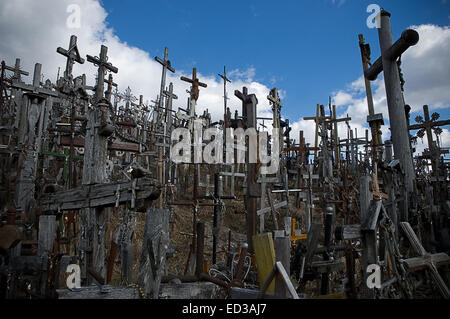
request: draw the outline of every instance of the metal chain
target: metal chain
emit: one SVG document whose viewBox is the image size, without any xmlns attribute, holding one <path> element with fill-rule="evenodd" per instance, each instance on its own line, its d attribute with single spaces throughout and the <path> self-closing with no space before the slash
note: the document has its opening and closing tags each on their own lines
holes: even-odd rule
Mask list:
<svg viewBox="0 0 450 319">
<path fill-rule="evenodd" d="M 147 145 L 136 139 L 130 136 L 127 136 L 120 132 L 120 130 L 116 123 L 116 116 L 112 105 L 109 101 L 108 103 L 106 103 L 108 108 L 110 111 L 111 119 L 115 128 L 115 132 L 119 137 L 128 142 L 134 143 L 142 145 L 146 152 L 148 149 Z"/>
</svg>

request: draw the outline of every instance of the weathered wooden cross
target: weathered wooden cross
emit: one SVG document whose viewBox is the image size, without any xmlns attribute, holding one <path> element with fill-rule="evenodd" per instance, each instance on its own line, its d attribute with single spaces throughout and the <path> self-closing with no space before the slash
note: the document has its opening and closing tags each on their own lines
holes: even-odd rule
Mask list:
<svg viewBox="0 0 450 319">
<path fill-rule="evenodd" d="M 406 265 L 408 272 L 413 272 L 425 269 L 430 272 L 431 276 L 433 280 L 437 286 L 443 298 L 450 299 L 450 291 L 445 282 L 439 273 L 437 267 L 450 264 L 450 257 L 445 253 L 431 254 L 427 253 L 408 222 L 401 222 L 400 225 L 405 234 L 409 241 L 414 251 L 419 257 L 402 260 L 405 265 Z"/>
<path fill-rule="evenodd" d="M 100 57 L 93 57 L 87 54 L 87 61 L 92 63 L 98 66 L 98 74 L 97 79 L 96 92 L 95 96 L 96 102 L 100 101 L 103 97 L 104 92 L 105 72 L 109 70 L 114 73 L 118 73 L 118 68 L 114 66 L 110 63 L 109 64 L 107 54 L 108 48 L 102 44 L 100 53 Z"/>
<path fill-rule="evenodd" d="M 227 77 L 226 72 L 226 68 L 224 65 L 224 70 L 223 75 L 219 74 L 218 75 L 223 79 L 224 87 L 224 127 L 225 130 L 228 126 L 229 128 L 229 122 L 228 124 L 226 113 L 227 115 L 227 101 L 228 99 L 226 87 L 227 82 L 231 83 L 231 80 Z"/>
<path fill-rule="evenodd" d="M 372 81 L 375 80 L 378 74 L 384 71 L 384 77 L 388 107 L 392 139 L 394 148 L 395 156 L 402 164 L 405 175 L 405 180 L 408 192 L 412 192 L 415 178 L 415 173 L 412 160 L 408 129 L 405 112 L 405 105 L 400 80 L 399 69 L 396 60 L 409 48 L 417 44 L 419 40 L 419 34 L 413 30 L 407 30 L 403 32 L 399 40 L 393 43 L 391 25 L 390 20 L 391 14 L 381 9 L 380 16 L 380 28 L 378 29 L 381 53 L 381 57 L 376 60 L 369 69 L 364 72 L 366 78 Z"/>
<path fill-rule="evenodd" d="M 14 74 L 11 79 L 13 81 L 22 82 L 21 79 L 21 75 L 29 76 L 29 72 L 23 71 L 20 66 L 20 59 L 18 58 L 17 57 L 14 68 L 7 65 L 4 66 L 4 70 L 14 72 Z"/>
<path fill-rule="evenodd" d="M 247 241 L 249 245 L 249 251 L 253 253 L 253 237 L 256 233 L 256 222 L 257 202 L 257 198 L 261 196 L 260 191 L 261 189 L 257 182 L 257 163 L 249 163 L 249 152 L 246 152 L 246 162 L 248 171 L 247 174 L 247 192 L 246 194 L 247 198 L 246 202 L 247 220 Z M 242 112 L 245 123 L 245 129 L 253 128 L 256 129 L 257 123 L 256 116 L 257 114 L 256 109 L 258 101 L 255 94 L 248 94 L 248 89 L 244 86 L 242 92 L 235 90 L 235 96 L 239 98 L 242 102 Z M 250 149 L 248 144 L 246 149 Z"/>
<path fill-rule="evenodd" d="M 77 37 L 73 34 L 70 39 L 69 45 L 69 49 L 67 50 L 61 47 L 57 47 L 57 53 L 61 54 L 67 58 L 66 67 L 64 75 L 67 78 L 71 76 L 75 62 L 82 64 L 84 64 L 85 61 L 81 56 L 78 49 L 77 44 Z"/>
<path fill-rule="evenodd" d="M 165 87 L 167 70 L 168 70 L 173 73 L 175 73 L 175 69 L 171 66 L 171 63 L 169 59 L 168 61 L 168 49 L 169 48 L 165 47 L 164 55 L 164 59 L 160 59 L 159 57 L 155 57 L 155 60 L 162 65 L 162 75 L 161 79 L 160 96 L 159 102 L 158 104 L 159 108 L 157 111 L 156 116 L 153 117 L 153 121 L 154 125 L 155 125 L 161 121 L 160 115 L 161 109 L 164 107 L 163 102 L 163 94 L 165 94 Z M 166 115 L 165 118 L 167 116 L 167 112 L 166 111 Z"/>
</svg>

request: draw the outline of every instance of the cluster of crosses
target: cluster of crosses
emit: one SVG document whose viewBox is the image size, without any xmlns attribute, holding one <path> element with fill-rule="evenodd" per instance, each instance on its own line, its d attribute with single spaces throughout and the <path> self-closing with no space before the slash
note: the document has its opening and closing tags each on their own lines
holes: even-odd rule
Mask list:
<svg viewBox="0 0 450 319">
<path fill-rule="evenodd" d="M 450 121 L 440 121 L 437 112 L 430 116 L 428 106 L 423 107 L 424 117 L 416 117 L 417 124 L 410 124 L 409 106 L 405 105 L 399 59 L 408 48 L 418 43 L 420 35 L 414 30 L 405 30 L 398 41 L 393 42 L 389 13 L 381 10 L 379 33 L 381 56 L 372 64 L 369 45 L 360 34 L 359 39 L 367 97 L 369 129 L 361 138 L 348 117 L 338 118 L 335 105 L 317 105 L 315 116 L 303 118 L 316 124 L 314 144 L 307 143 L 301 130 L 297 140 L 292 138 L 289 120 L 281 117 L 282 103 L 277 87 L 266 96 L 274 114 L 271 118 L 257 117 L 258 98 L 245 87 L 233 93 L 243 108 L 232 117 L 228 104 L 227 85 L 231 83 L 225 68 L 219 76 L 223 82 L 223 119 L 214 123 L 207 109 L 200 117 L 196 110 L 201 88 L 207 89 L 207 84 L 201 82 L 194 67 L 191 78 L 181 77 L 190 86 L 187 108 L 174 109 L 174 83 L 166 84 L 167 72 L 175 73 L 165 47 L 164 58 L 154 57 L 162 67 L 161 86 L 157 97 L 151 105 L 135 97 L 129 87 L 121 94 L 112 76 L 120 71 L 108 60 L 108 48 L 102 44 L 99 56 L 81 56 L 76 36 L 71 36 L 68 49 L 58 47 L 56 52 L 66 58 L 66 68 L 56 82 L 43 81 L 41 64 L 36 63 L 31 85 L 22 80 L 30 74 L 22 69 L 18 58 L 12 68 L 2 61 L 0 79 L 0 177 L 2 181 L 0 191 L 0 297 L 5 298 L 131 298 L 192 297 L 193 291 L 202 291 L 203 297 L 215 295 L 208 287 L 221 287 L 230 298 L 307 298 L 311 296 L 361 298 L 414 298 L 419 285 L 427 285 L 444 298 L 450 297 L 448 285 L 450 200 L 448 195 L 449 171 L 445 156 L 448 152 L 434 139 Z M 225 133 L 226 129 L 268 131 L 264 121 L 270 121 L 278 139 L 267 139 L 267 150 L 279 155 L 279 167 L 273 174 L 264 173 L 262 162 L 250 161 L 250 137 L 240 147 L 232 134 L 234 161 L 225 161 L 226 151 L 218 164 L 176 163 L 170 160 L 173 130 L 186 127 L 194 140 L 191 148 L 206 147 L 195 133 L 196 124 Z M 169 225 L 177 206 L 192 208 L 192 241 L 182 248 L 189 250 L 186 266 L 176 274 L 168 274 L 168 260 L 177 248 L 171 243 Z M 224 212 L 240 199 L 245 203 L 245 241 L 234 240 L 229 230 L 225 262 L 219 256 Z M 382 142 L 381 126 L 385 125 L 382 114 L 375 114 L 371 84 L 381 72 L 384 76 L 392 139 Z M 146 214 L 141 254 L 135 268 L 135 231 L 137 214 Z M 94 88 L 87 85 L 86 75 L 73 76 L 74 65 L 92 63 L 98 70 Z M 199 218 L 199 211 L 211 210 L 211 260 L 206 260 L 205 221 Z M 415 141 L 427 135 L 428 149 L 418 157 L 413 157 Z M 110 286 L 117 258 L 120 265 L 120 285 Z M 120 216 L 121 224 L 106 237 L 112 215 Z M 75 269 L 75 288 L 67 289 L 67 269 Z M 373 265 L 380 269 L 379 285 L 370 285 Z M 347 139 L 339 138 L 339 123 L 346 123 Z M 244 163 L 237 162 L 237 150 L 247 150 Z M 306 293 L 307 283 L 316 283 L 316 290 Z M 207 281 L 212 285 L 197 289 L 191 286 Z"/>
</svg>

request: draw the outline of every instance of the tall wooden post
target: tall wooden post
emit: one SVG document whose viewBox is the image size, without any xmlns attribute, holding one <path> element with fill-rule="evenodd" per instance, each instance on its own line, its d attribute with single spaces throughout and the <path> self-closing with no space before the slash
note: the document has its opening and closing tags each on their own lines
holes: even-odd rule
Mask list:
<svg viewBox="0 0 450 319">
<path fill-rule="evenodd" d="M 107 51 L 107 47 L 102 45 L 99 58 L 87 55 L 87 61 L 93 63 L 98 66 L 98 74 L 95 98 L 95 104 L 93 108 L 88 110 L 87 115 L 88 119 L 86 131 L 84 160 L 83 175 L 83 185 L 99 184 L 107 182 L 106 168 L 108 156 L 108 142 L 107 137 L 113 133 L 108 125 L 109 113 L 108 107 L 110 104 L 104 97 L 105 72 L 108 70 L 117 73 L 118 69 L 108 62 Z M 93 267 L 94 270 L 104 278 L 106 277 L 105 254 L 105 244 L 106 216 L 103 208 L 87 208 L 82 214 L 82 218 L 81 247 L 83 259 L 80 261 L 82 273 L 82 277 L 87 278 L 86 272 L 88 267 Z"/>
<path fill-rule="evenodd" d="M 256 214 L 258 206 L 257 202 L 257 198 L 260 197 L 260 187 L 257 182 L 257 163 L 249 163 L 249 151 L 246 152 L 247 176 L 246 210 L 247 214 L 247 241 L 249 245 L 249 251 L 253 253 L 253 237 L 256 233 L 257 229 L 257 214 Z M 248 90 L 245 86 L 242 92 L 235 90 L 235 96 L 239 98 L 242 102 L 243 117 L 245 118 L 245 128 L 248 129 L 252 128 L 256 129 L 257 124 L 256 115 L 256 108 L 258 101 L 255 94 L 248 94 Z M 248 142 L 247 144 L 247 150 L 250 149 Z"/>
<path fill-rule="evenodd" d="M 405 105 L 402 91 L 398 66 L 396 61 L 408 48 L 418 43 L 419 39 L 419 34 L 413 30 L 407 30 L 403 32 L 399 40 L 393 43 L 390 19 L 391 14 L 383 10 L 380 13 L 381 24 L 378 32 L 381 52 L 382 56 L 373 63 L 371 67 L 364 72 L 366 78 L 370 80 L 375 80 L 378 74 L 384 70 L 384 76 L 392 139 L 394 148 L 395 156 L 400 162 L 405 173 L 405 183 L 407 192 L 413 192 L 415 179 L 415 174 L 413 166 L 408 127 L 405 112 Z M 405 204 L 409 200 L 405 198 Z M 406 210 L 404 215 L 407 216 Z"/>
</svg>

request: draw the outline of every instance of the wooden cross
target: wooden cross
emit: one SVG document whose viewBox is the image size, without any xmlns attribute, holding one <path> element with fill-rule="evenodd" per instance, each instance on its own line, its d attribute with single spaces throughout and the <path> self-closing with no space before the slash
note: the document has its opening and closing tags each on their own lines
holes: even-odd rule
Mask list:
<svg viewBox="0 0 450 319">
<path fill-rule="evenodd" d="M 197 101 L 199 96 L 199 86 L 206 88 L 207 86 L 207 84 L 200 82 L 198 78 L 197 77 L 197 69 L 195 68 L 193 68 L 192 78 L 190 79 L 183 76 L 180 78 L 181 80 L 192 84 L 191 91 L 190 90 L 191 101 Z"/>
<path fill-rule="evenodd" d="M 319 125 L 322 123 L 326 128 L 327 124 L 335 124 L 334 126 L 336 131 L 335 132 L 336 137 L 337 135 L 337 123 L 351 121 L 351 118 L 349 117 L 337 119 L 334 113 L 333 117 L 327 116 L 324 115 L 324 109 L 323 105 L 318 104 L 317 107 L 316 116 L 314 117 L 304 117 L 304 120 L 314 120 L 316 124 L 315 146 L 314 147 L 314 158 L 316 161 L 317 155 L 317 151 L 319 150 L 318 143 L 318 133 Z M 338 150 L 334 152 L 338 153 Z M 338 156 L 338 154 L 335 155 Z"/>
<path fill-rule="evenodd" d="M 366 78 L 372 81 L 376 79 L 377 75 L 383 71 L 385 84 L 392 139 L 395 153 L 402 165 L 405 173 L 405 182 L 408 192 L 412 192 L 414 187 L 415 175 L 412 158 L 410 143 L 409 133 L 406 120 L 404 99 L 400 81 L 399 69 L 397 64 L 397 60 L 408 48 L 417 44 L 419 40 L 419 34 L 414 30 L 407 30 L 403 32 L 399 40 L 393 43 L 390 19 L 391 14 L 381 9 L 380 15 L 380 28 L 378 29 L 381 53 L 381 57 L 376 60 L 369 69 L 364 72 Z"/>
<path fill-rule="evenodd" d="M 430 254 L 426 252 L 418 238 L 408 222 L 401 222 L 400 225 L 415 252 L 419 257 L 403 260 L 403 262 L 406 266 L 409 272 L 414 272 L 420 270 L 425 269 L 430 272 L 433 280 L 436 284 L 443 298 L 450 299 L 450 291 L 438 271 L 437 267 L 444 265 L 450 264 L 450 257 L 446 253 Z"/>
<path fill-rule="evenodd" d="M 267 97 L 267 98 L 270 102 L 272 104 L 273 118 L 273 128 L 279 130 L 279 141 L 280 139 L 279 146 L 281 150 L 283 147 L 283 137 L 281 125 L 281 117 L 280 113 L 282 106 L 278 92 L 277 88 L 273 88 L 270 92 L 270 93 Z"/>
<path fill-rule="evenodd" d="M 274 121 L 274 127 L 276 128 L 280 128 L 279 117 L 279 113 L 281 109 L 282 105 L 278 92 L 277 88 L 273 88 L 270 92 L 270 93 L 267 97 L 267 99 L 271 102 L 272 106 Z"/>
<path fill-rule="evenodd" d="M 156 123 L 160 121 L 159 115 L 160 113 L 160 109 L 163 108 L 163 101 L 162 97 L 165 90 L 166 76 L 167 70 L 171 71 L 174 74 L 175 70 L 171 65 L 170 59 L 169 61 L 168 58 L 168 49 L 169 48 L 165 47 L 164 56 L 164 60 L 160 59 L 159 57 L 155 57 L 155 60 L 162 65 L 162 75 L 161 79 L 160 96 L 159 102 L 158 104 L 159 108 L 156 114 L 158 115 L 154 117 L 154 123 Z"/>
<path fill-rule="evenodd" d="M 20 60 L 21 59 L 17 58 L 15 63 L 15 67 L 12 67 L 5 65 L 4 69 L 10 71 L 14 72 L 14 74 L 12 78 L 13 82 L 15 80 L 19 82 L 21 82 L 21 75 L 29 76 L 29 72 L 21 70 L 20 65 Z"/>
<path fill-rule="evenodd" d="M 104 87 L 104 82 L 105 72 L 109 70 L 114 73 L 118 73 L 118 68 L 113 66 L 111 63 L 107 62 L 108 58 L 107 54 L 108 48 L 102 44 L 100 53 L 100 57 L 93 57 L 87 54 L 87 61 L 94 64 L 98 66 L 98 73 L 96 91 L 96 102 L 100 101 L 103 97 Z"/>
<path fill-rule="evenodd" d="M 382 145 L 382 140 L 381 125 L 385 125 L 381 114 L 377 114 L 375 117 L 373 98 L 371 85 L 370 80 L 364 76 L 367 99 L 369 116 L 368 117 L 368 121 L 371 128 L 372 137 L 373 145 L 378 146 Z M 365 43 L 363 35 L 359 33 L 359 44 L 361 53 L 363 69 L 364 73 L 369 67 L 370 62 L 370 45 Z"/>
<path fill-rule="evenodd" d="M 167 96 L 167 101 L 166 110 L 167 108 L 166 117 L 166 121 L 170 127 L 172 123 L 172 105 L 173 99 L 178 99 L 177 94 L 176 96 L 173 92 L 173 84 L 172 81 L 169 85 L 169 90 L 164 90 L 163 94 Z"/>
<path fill-rule="evenodd" d="M 219 74 L 218 75 L 223 79 L 224 85 L 224 124 L 224 128 L 225 130 L 228 126 L 227 116 L 227 100 L 229 99 L 227 96 L 226 86 L 227 82 L 231 83 L 231 80 L 228 79 L 226 73 L 226 68 L 224 65 L 224 70 L 223 75 Z"/>
<path fill-rule="evenodd" d="M 82 64 L 84 64 L 85 61 L 81 56 L 78 49 L 77 44 L 77 37 L 73 34 L 70 39 L 69 48 L 68 50 L 64 49 L 60 47 L 57 48 L 57 53 L 58 53 L 66 57 L 67 57 L 66 68 L 64 75 L 65 77 L 69 77 L 72 73 L 74 63 L 76 62 Z"/>
</svg>

